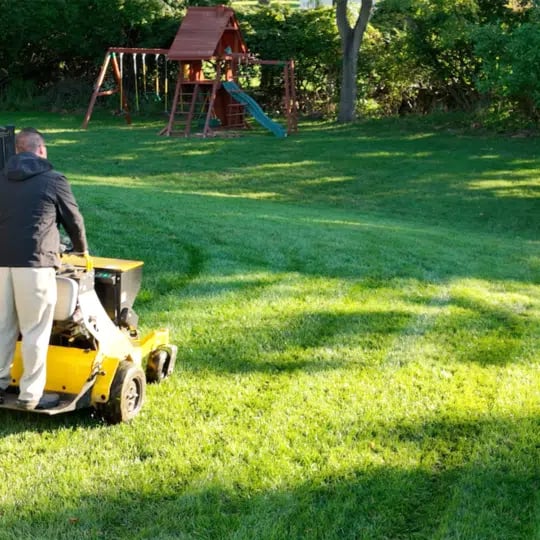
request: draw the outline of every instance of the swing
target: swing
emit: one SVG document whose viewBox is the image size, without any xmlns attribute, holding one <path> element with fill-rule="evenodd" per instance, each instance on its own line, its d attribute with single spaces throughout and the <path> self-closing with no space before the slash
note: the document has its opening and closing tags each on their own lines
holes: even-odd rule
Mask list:
<svg viewBox="0 0 540 540">
<path fill-rule="evenodd" d="M 147 86 L 147 74 L 146 57 L 146 53 L 142 53 L 142 63 L 143 83 L 143 93 L 145 101 L 148 101 Z"/>
<path fill-rule="evenodd" d="M 159 54 L 158 54 L 156 55 L 155 56 L 155 64 L 156 62 L 155 71 L 155 101 L 157 102 L 161 102 L 160 90 L 159 71 Z"/>
<path fill-rule="evenodd" d="M 167 58 L 168 57 L 164 56 L 164 111 L 167 115 L 168 113 L 168 75 L 167 71 L 168 63 Z"/>
<path fill-rule="evenodd" d="M 140 111 L 139 96 L 138 87 L 137 66 L 137 55 L 138 54 L 134 53 L 132 54 L 133 62 L 134 83 L 135 87 L 135 104 L 137 113 L 141 112 Z"/>
<path fill-rule="evenodd" d="M 123 103 L 124 103 L 123 80 L 123 57 L 125 53 L 121 52 L 118 54 L 119 58 L 119 110 L 119 114 L 125 113 Z"/>
<path fill-rule="evenodd" d="M 146 54 L 142 53 L 142 60 L 143 82 L 144 97 L 147 102 L 152 98 L 154 102 L 158 103 L 162 101 L 160 94 L 159 67 L 159 60 L 160 54 L 155 54 L 155 73 L 154 88 L 154 92 L 148 92 L 148 85 L 147 76 L 148 70 L 146 62 Z M 165 88 L 167 88 L 167 84 L 165 84 Z"/>
</svg>

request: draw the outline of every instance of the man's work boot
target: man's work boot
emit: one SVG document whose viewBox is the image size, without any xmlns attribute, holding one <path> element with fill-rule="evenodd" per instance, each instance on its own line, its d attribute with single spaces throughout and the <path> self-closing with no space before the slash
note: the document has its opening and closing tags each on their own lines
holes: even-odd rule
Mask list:
<svg viewBox="0 0 540 540">
<path fill-rule="evenodd" d="M 16 406 L 24 410 L 47 409 L 54 408 L 59 402 L 59 395 L 54 393 L 45 393 L 38 401 L 34 400 L 22 400 L 18 399 L 16 402 Z"/>
</svg>

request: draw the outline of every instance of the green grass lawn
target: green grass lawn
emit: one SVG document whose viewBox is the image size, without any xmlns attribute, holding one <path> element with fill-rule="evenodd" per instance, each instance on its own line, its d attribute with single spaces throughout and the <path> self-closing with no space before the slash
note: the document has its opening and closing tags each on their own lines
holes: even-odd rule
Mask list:
<svg viewBox="0 0 540 540">
<path fill-rule="evenodd" d="M 299 134 L 282 140 L 257 129 L 236 138 L 161 138 L 156 135 L 166 120 L 123 124 L 121 119 L 96 115 L 86 132 L 79 129 L 82 117 L 0 114 L 0 124 L 42 127 L 49 140 L 49 159 L 70 178 L 86 220 L 92 252 L 96 255 L 145 260 L 144 284 L 135 306 L 143 330 L 167 326 L 180 350 L 174 375 L 162 384 L 148 386 L 147 403 L 133 423 L 107 427 L 87 411 L 53 417 L 0 410 L 0 539 L 520 539 L 540 539 L 540 160 L 538 139 L 476 134 L 454 128 L 447 119 L 387 120 L 342 127 L 327 123 L 301 125 Z"/>
</svg>

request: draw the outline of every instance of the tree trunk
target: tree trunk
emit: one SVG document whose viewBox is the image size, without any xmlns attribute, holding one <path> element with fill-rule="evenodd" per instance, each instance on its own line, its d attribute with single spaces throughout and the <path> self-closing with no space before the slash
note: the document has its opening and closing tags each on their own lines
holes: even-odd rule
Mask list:
<svg viewBox="0 0 540 540">
<path fill-rule="evenodd" d="M 356 84 L 358 53 L 362 42 L 363 36 L 369 20 L 374 2 L 376 0 L 361 0 L 361 5 L 358 17 L 354 27 L 350 26 L 347 15 L 348 5 L 348 0 L 337 0 L 336 9 L 336 20 L 341 39 L 343 59 L 342 60 L 342 73 L 339 108 L 338 115 L 338 122 L 342 123 L 353 122 L 356 116 L 357 82 Z"/>
<path fill-rule="evenodd" d="M 353 122 L 356 116 L 357 84 L 356 79 L 357 71 L 358 51 L 353 48 L 353 34 L 351 30 L 342 42 L 342 71 L 338 117 L 338 122 L 342 123 Z"/>
</svg>

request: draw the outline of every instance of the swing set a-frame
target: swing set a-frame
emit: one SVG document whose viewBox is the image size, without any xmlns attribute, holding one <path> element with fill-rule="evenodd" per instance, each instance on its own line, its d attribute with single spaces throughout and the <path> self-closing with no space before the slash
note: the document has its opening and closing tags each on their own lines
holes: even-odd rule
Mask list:
<svg viewBox="0 0 540 540">
<path fill-rule="evenodd" d="M 140 109 L 140 100 L 138 78 L 138 58 L 140 57 L 142 81 L 142 91 L 147 97 L 147 71 L 146 56 L 151 54 L 155 56 L 156 66 L 160 55 L 165 59 L 169 49 L 128 48 L 111 47 L 107 51 L 96 82 L 82 126 L 85 130 L 90 120 L 94 107 L 98 97 L 107 96 L 118 94 L 119 98 L 119 113 L 124 115 L 127 123 L 131 124 L 131 114 L 127 96 L 124 90 L 125 70 L 125 58 L 131 56 L 133 72 L 135 83 L 135 108 L 138 113 Z M 165 70 L 164 87 L 165 107 L 167 110 L 168 83 L 167 75 Z M 112 68 L 113 84 L 104 85 L 110 67 Z M 155 77 L 156 90 L 155 95 L 159 100 L 159 78 Z"/>
<path fill-rule="evenodd" d="M 127 123 L 131 123 L 129 103 L 123 86 L 125 57 L 131 55 L 135 88 L 135 109 L 139 109 L 139 93 L 137 84 L 142 72 L 143 89 L 146 93 L 145 56 L 154 54 L 157 60 L 161 56 L 164 60 L 164 76 L 163 89 L 168 123 L 158 134 L 168 136 L 179 135 L 188 136 L 197 128 L 203 137 L 211 136 L 219 129 L 241 129 L 249 127 L 246 116 L 250 115 L 277 136 L 285 136 L 297 130 L 297 112 L 293 61 L 261 60 L 250 54 L 243 39 L 234 11 L 227 6 L 189 7 L 170 49 L 114 48 L 108 49 L 92 94 L 87 112 L 82 127 L 87 128 L 97 97 L 118 94 L 120 107 Z M 256 102 L 242 90 L 238 84 L 239 69 L 243 66 L 274 65 L 282 68 L 283 92 L 283 111 L 287 124 L 287 129 L 268 118 Z M 176 81 L 174 94 L 168 111 L 168 90 L 167 67 L 170 62 L 176 62 Z M 115 85 L 111 88 L 106 88 L 103 83 L 111 66 Z M 138 70 L 137 59 L 140 55 L 143 69 Z M 159 79 L 156 77 L 156 94 L 159 95 Z"/>
</svg>

